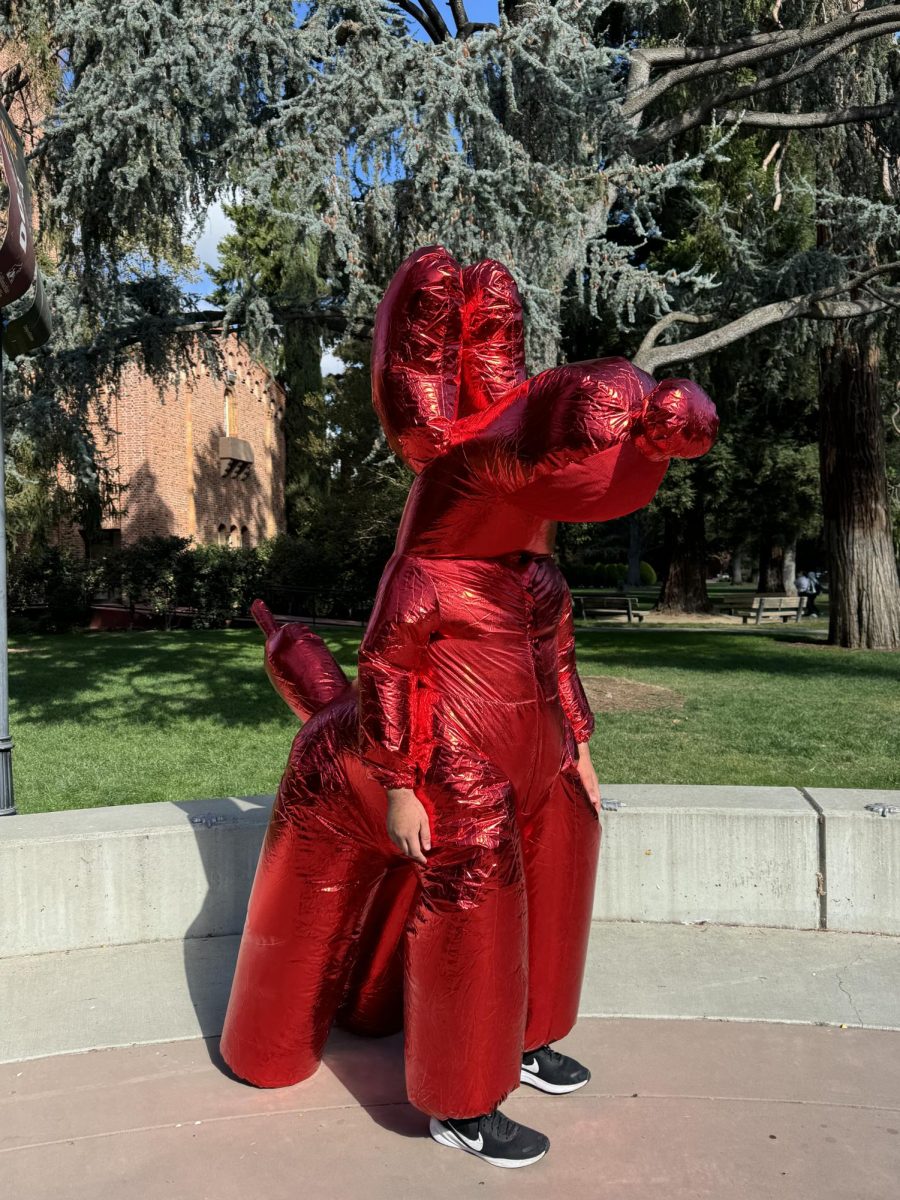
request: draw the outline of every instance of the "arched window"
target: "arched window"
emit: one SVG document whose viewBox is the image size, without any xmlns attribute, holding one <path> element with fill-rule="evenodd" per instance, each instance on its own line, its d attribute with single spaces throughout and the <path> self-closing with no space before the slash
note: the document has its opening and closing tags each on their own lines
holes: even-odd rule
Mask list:
<svg viewBox="0 0 900 1200">
<path fill-rule="evenodd" d="M 240 531 L 241 545 L 244 549 L 248 549 L 251 547 L 250 532 L 247 525 L 242 526 Z"/>
<path fill-rule="evenodd" d="M 238 537 L 238 530 L 236 525 L 231 525 L 228 534 L 227 543 L 230 547 L 234 547 L 239 544 Z"/>
<path fill-rule="evenodd" d="M 218 525 L 217 534 L 217 544 L 222 546 L 227 544 L 227 530 L 225 524 L 223 523 Z"/>
</svg>

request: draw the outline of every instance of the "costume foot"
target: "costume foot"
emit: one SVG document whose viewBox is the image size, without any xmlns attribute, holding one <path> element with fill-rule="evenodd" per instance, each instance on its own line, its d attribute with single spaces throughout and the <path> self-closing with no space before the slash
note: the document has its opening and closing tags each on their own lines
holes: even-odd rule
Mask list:
<svg viewBox="0 0 900 1200">
<path fill-rule="evenodd" d="M 521 1082 L 552 1094 L 563 1094 L 579 1089 L 588 1083 L 591 1077 L 590 1071 L 574 1059 L 552 1049 L 548 1044 L 523 1055 L 520 1078 Z"/>
<path fill-rule="evenodd" d="M 545 1135 L 511 1120 L 497 1110 L 489 1114 L 469 1119 L 454 1119 L 441 1120 L 431 1117 L 430 1132 L 433 1139 L 442 1145 L 461 1149 L 497 1167 L 510 1168 L 523 1167 L 535 1163 L 545 1155 L 551 1144 Z"/>
</svg>

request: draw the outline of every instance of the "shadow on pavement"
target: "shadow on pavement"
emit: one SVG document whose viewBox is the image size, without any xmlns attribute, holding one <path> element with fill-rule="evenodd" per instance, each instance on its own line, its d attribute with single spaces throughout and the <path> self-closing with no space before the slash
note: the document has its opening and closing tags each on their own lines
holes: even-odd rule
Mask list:
<svg viewBox="0 0 900 1200">
<path fill-rule="evenodd" d="M 253 1086 L 235 1076 L 221 1055 L 219 1043 L 237 955 L 237 936 L 243 924 L 252 883 L 253 869 L 233 870 L 235 858 L 224 853 L 223 839 L 237 821 L 247 822 L 248 814 L 267 806 L 250 798 L 241 801 L 229 798 L 212 802 L 207 813 L 195 802 L 178 804 L 192 819 L 198 851 L 206 879 L 206 892 L 202 905 L 184 935 L 184 969 L 190 997 L 210 1061 L 222 1074 L 249 1087 Z M 421 1137 L 427 1133 L 427 1117 L 409 1104 L 406 1098 L 402 1034 L 381 1038 L 364 1038 L 336 1028 L 328 1040 L 323 1063 L 377 1125 L 405 1137 Z M 259 839 L 252 842 L 254 864 L 265 832 L 265 823 L 258 824 Z"/>
</svg>

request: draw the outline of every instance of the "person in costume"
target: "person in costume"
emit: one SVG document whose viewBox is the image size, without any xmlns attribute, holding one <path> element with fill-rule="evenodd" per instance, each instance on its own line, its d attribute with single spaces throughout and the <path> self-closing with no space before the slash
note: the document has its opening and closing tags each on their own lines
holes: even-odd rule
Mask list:
<svg viewBox="0 0 900 1200">
<path fill-rule="evenodd" d="M 236 1074 L 261 1086 L 284 1086 L 313 1074 L 334 1020 L 367 1034 L 403 1029 L 409 1100 L 429 1116 L 434 1140 L 506 1167 L 529 1165 L 547 1153 L 547 1137 L 507 1119 L 498 1106 L 521 1081 L 555 1094 L 571 1091 L 589 1081 L 587 1068 L 551 1048 L 576 1021 L 591 916 L 600 833 L 595 779 L 586 748 L 594 724 L 575 667 L 571 598 L 552 555 L 556 521 L 609 521 L 652 500 L 671 458 L 702 455 L 713 442 L 718 422 L 709 399 L 689 380 L 656 381 L 621 358 L 571 364 L 526 378 L 521 303 L 511 274 L 494 260 L 463 268 L 440 246 L 411 255 L 396 274 L 377 313 L 373 350 L 373 400 L 389 442 L 417 473 L 359 654 L 357 692 L 305 631 L 269 630 L 269 672 L 301 717 L 314 713 L 295 739 L 258 866 L 222 1040 L 222 1054 Z"/>
</svg>

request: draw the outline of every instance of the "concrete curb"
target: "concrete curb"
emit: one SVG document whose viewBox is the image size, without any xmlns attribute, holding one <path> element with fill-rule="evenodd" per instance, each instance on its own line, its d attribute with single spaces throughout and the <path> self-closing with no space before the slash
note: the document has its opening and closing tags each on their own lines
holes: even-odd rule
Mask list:
<svg viewBox="0 0 900 1200">
<path fill-rule="evenodd" d="M 900 930 L 900 816 L 882 817 L 866 809 L 866 804 L 900 805 L 900 792 L 651 785 L 605 785 L 604 799 L 624 807 L 603 814 L 604 838 L 594 916 L 606 920 L 727 924 L 899 934 Z M 252 880 L 273 797 L 258 796 L 103 808 L 11 817 L 0 822 L 0 872 L 5 896 L 0 912 L 0 958 L 74 950 L 97 946 L 233 935 L 241 930 Z"/>
</svg>

